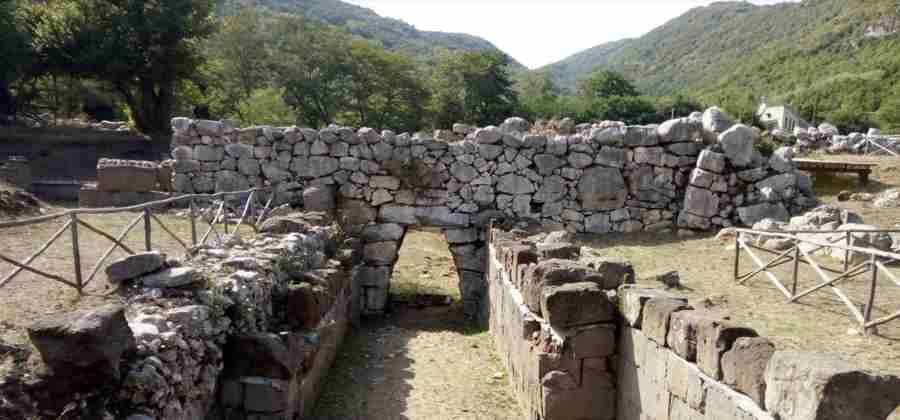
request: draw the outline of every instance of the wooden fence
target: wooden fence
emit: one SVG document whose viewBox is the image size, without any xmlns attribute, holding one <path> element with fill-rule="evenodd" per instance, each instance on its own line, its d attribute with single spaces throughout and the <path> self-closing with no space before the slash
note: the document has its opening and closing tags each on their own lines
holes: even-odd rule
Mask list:
<svg viewBox="0 0 900 420">
<path fill-rule="evenodd" d="M 831 290 L 850 311 L 854 318 L 867 333 L 875 327 L 900 317 L 900 310 L 878 319 L 871 319 L 878 289 L 879 274 L 883 275 L 900 288 L 900 279 L 888 269 L 886 264 L 900 261 L 900 254 L 852 245 L 853 233 L 900 233 L 900 230 L 804 231 L 771 232 L 747 229 L 737 229 L 735 239 L 734 278 L 739 285 L 760 274 L 764 273 L 771 283 L 788 299 L 788 303 L 798 302 L 801 298 L 825 289 Z M 867 299 L 862 310 L 838 287 L 839 283 L 847 281 L 868 273 L 869 277 Z M 843 267 L 839 268 L 829 267 L 813 259 L 813 254 L 822 249 L 843 251 Z M 797 291 L 800 264 L 809 265 L 822 282 L 802 291 Z M 772 250 L 748 241 L 748 237 L 753 238 L 763 237 L 790 240 L 791 246 L 786 250 Z M 770 270 L 786 264 L 792 264 L 790 287 Z M 757 267 L 755 270 L 741 274 L 740 265 L 742 252 L 746 253 Z M 755 251 L 775 256 L 766 263 Z M 801 236 L 801 234 L 830 237 L 823 241 Z M 859 256 L 863 256 L 861 262 L 855 264 L 851 262 L 860 260 Z M 828 273 L 836 275 L 832 278 Z"/>
<path fill-rule="evenodd" d="M 36 251 L 21 262 L 0 253 L 0 260 L 12 265 L 16 268 L 0 280 L 0 289 L 10 283 L 16 276 L 25 271 L 53 280 L 76 289 L 80 295 L 96 276 L 112 253 L 119 248 L 132 255 L 136 252 L 124 243 L 125 238 L 139 224 L 143 224 L 144 235 L 144 247 L 146 251 L 152 251 L 153 221 L 161 229 L 189 252 L 195 247 L 206 244 L 212 234 L 221 239 L 219 232 L 216 228 L 217 220 L 222 217 L 224 235 L 233 234 L 243 225 L 248 225 L 256 231 L 270 210 L 276 194 L 273 190 L 256 188 L 244 191 L 185 195 L 128 207 L 116 208 L 74 209 L 55 214 L 7 222 L 0 222 L 0 236 L 5 228 L 33 225 L 66 218 L 65 224 L 60 228 Z M 71 236 L 72 258 L 74 269 L 73 278 L 66 278 L 34 267 L 32 263 L 68 231 Z M 79 237 L 80 228 L 88 230 L 112 242 L 93 267 L 87 276 L 83 276 Z M 181 239 L 154 213 L 154 209 L 167 207 L 171 204 L 188 201 L 188 217 L 190 221 L 190 239 Z M 85 221 L 80 215 L 102 215 L 135 211 L 140 213 L 116 236 L 106 232 Z M 231 196 L 246 196 L 246 200 L 237 223 L 231 224 L 225 215 L 226 203 Z M 222 200 L 212 218 L 200 217 L 197 204 L 198 200 L 218 200 Z M 262 193 L 269 193 L 268 200 L 253 222 L 254 200 Z M 199 236 L 197 218 L 203 219 L 208 225 L 206 232 Z"/>
</svg>

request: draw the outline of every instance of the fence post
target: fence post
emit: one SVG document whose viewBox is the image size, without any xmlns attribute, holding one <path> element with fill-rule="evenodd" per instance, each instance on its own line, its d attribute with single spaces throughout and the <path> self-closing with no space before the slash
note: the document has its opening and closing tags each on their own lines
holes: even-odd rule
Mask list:
<svg viewBox="0 0 900 420">
<path fill-rule="evenodd" d="M 152 250 L 151 238 L 152 234 L 151 220 L 150 213 L 150 208 L 145 206 L 144 211 L 144 218 L 145 240 L 145 248 L 148 253 Z"/>
<path fill-rule="evenodd" d="M 876 292 L 878 273 L 879 268 L 876 264 L 876 258 L 874 254 L 870 258 L 870 267 L 872 271 L 871 282 L 871 286 L 867 304 L 866 303 L 864 318 L 865 322 L 863 323 L 868 323 L 871 319 L 872 311 L 873 309 Z M 870 328 L 864 328 L 865 332 L 869 332 Z"/>
<path fill-rule="evenodd" d="M 224 235 L 228 235 L 229 234 L 228 229 L 229 225 L 227 216 L 228 208 L 227 203 L 227 199 L 228 195 L 226 194 L 224 195 L 223 196 L 223 205 L 222 209 L 223 209 L 221 217 L 222 217 L 222 221 L 224 226 Z"/>
<path fill-rule="evenodd" d="M 798 281 L 799 262 L 800 256 L 800 243 L 797 243 L 795 248 L 794 255 L 793 274 L 792 297 L 796 296 Z"/>
<path fill-rule="evenodd" d="M 197 247 L 197 235 L 195 213 L 194 215 L 195 210 L 195 206 L 194 199 L 191 199 L 189 203 L 189 215 L 191 227 L 191 236 L 192 246 Z"/>
<path fill-rule="evenodd" d="M 741 245 L 740 242 L 741 232 L 737 232 L 735 238 L 735 251 L 734 274 L 734 281 L 738 281 L 739 275 L 739 271 L 740 249 Z"/>
<path fill-rule="evenodd" d="M 851 252 L 849 249 L 845 249 L 844 256 L 844 272 L 848 272 L 850 262 Z M 845 238 L 845 245 L 850 248 L 852 239 L 852 232 L 848 231 Z"/>
<path fill-rule="evenodd" d="M 83 285 L 81 265 L 80 252 L 78 233 L 78 222 L 77 213 L 71 213 L 71 229 L 73 262 L 74 266 L 75 281 L 79 295 L 83 295 Z"/>
</svg>

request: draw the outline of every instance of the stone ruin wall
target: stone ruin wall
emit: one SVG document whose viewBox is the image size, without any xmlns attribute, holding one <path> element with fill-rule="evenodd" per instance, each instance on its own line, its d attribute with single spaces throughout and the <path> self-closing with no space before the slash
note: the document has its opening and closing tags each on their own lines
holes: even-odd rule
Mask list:
<svg viewBox="0 0 900 420">
<path fill-rule="evenodd" d="M 0 181 L 2 181 L 18 187 L 27 191 L 31 190 L 33 180 L 31 171 L 28 160 L 22 156 L 11 156 L 4 162 L 0 162 Z"/>
<path fill-rule="evenodd" d="M 547 228 L 594 234 L 707 229 L 753 223 L 764 218 L 785 220 L 815 203 L 809 178 L 795 171 L 789 149 L 782 149 L 767 161 L 753 148 L 759 134 L 752 128 L 730 123 L 715 107 L 700 115 L 672 120 L 658 126 L 628 126 L 612 122 L 574 127 L 565 134 L 536 133 L 527 121 L 512 117 L 498 127 L 474 128 L 457 124 L 452 131 L 438 129 L 433 136 L 332 126 L 324 129 L 261 127 L 237 129 L 222 122 L 173 118 L 173 189 L 178 193 L 207 193 L 273 186 L 279 202 L 301 204 L 309 210 L 339 210 L 341 221 L 364 234 L 366 267 L 360 269 L 363 313 L 382 314 L 387 301 L 389 277 L 408 226 L 443 227 L 461 275 L 460 287 L 467 314 L 484 319 L 486 288 L 484 273 L 486 250 L 481 231 L 492 218 L 529 218 Z"/>
<path fill-rule="evenodd" d="M 359 251 L 336 244 L 333 229 L 314 217 L 293 215 L 289 218 L 272 218 L 261 234 L 246 242 L 231 236 L 224 242 L 200 247 L 193 256 L 179 262 L 156 252 L 139 254 L 114 262 L 107 271 L 111 283 L 123 286 L 124 305 L 110 305 L 96 310 L 77 312 L 30 326 L 29 335 L 50 369 L 48 375 L 21 382 L 4 383 L 0 387 L 0 418 L 56 418 L 61 411 L 69 411 L 66 418 L 148 420 L 243 419 L 306 419 L 313 407 L 324 378 L 352 321 L 354 292 L 351 282 L 352 268 L 360 258 Z M 11 404 L 27 410 L 13 414 L 6 410 Z M 41 413 L 28 411 L 40 407 Z"/>
<path fill-rule="evenodd" d="M 514 231 L 491 229 L 489 277 L 492 337 L 509 374 L 514 392 L 529 420 L 851 420 L 900 420 L 900 381 L 898 377 L 862 371 L 830 355 L 779 350 L 753 330 L 705 309 L 695 309 L 677 293 L 628 284 L 636 275 L 629 262 L 615 258 L 582 257 L 575 246 Z"/>
</svg>

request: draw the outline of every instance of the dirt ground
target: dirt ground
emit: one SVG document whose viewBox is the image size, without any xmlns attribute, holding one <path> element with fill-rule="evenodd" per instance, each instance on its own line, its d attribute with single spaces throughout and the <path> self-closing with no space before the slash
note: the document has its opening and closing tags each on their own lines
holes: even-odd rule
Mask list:
<svg viewBox="0 0 900 420">
<path fill-rule="evenodd" d="M 0 290 L 0 339 L 8 344 L 27 345 L 28 341 L 25 329 L 30 324 L 43 318 L 77 309 L 90 307 L 119 300 L 114 296 L 106 296 L 113 290 L 107 281 L 103 270 L 110 262 L 127 255 L 123 250 L 118 249 L 111 254 L 85 291 L 87 295 L 79 297 L 76 289 L 24 270 Z M 0 254 L 22 262 L 42 246 L 59 229 L 66 223 L 63 218 L 35 225 L 0 229 Z M 72 256 L 72 235 L 67 231 L 43 254 L 32 263 L 34 267 L 70 280 L 74 279 L 74 266 Z M 82 227 L 78 228 L 83 277 L 86 281 L 97 262 L 112 242 Z M 115 237 L 135 218 L 139 217 L 139 213 L 118 213 L 103 215 L 83 215 L 84 221 Z M 154 223 L 152 237 L 152 247 L 179 258 L 184 255 L 184 248 Z M 157 216 L 183 240 L 190 241 L 190 227 L 188 219 L 167 213 Z M 141 221 L 125 239 L 124 243 L 136 252 L 144 251 L 144 229 Z M 16 268 L 0 260 L 0 279 L 5 277 Z M 47 210 L 49 214 L 64 211 L 64 207 L 58 205 Z M 197 224 L 200 234 L 204 233 L 203 226 Z"/>
</svg>

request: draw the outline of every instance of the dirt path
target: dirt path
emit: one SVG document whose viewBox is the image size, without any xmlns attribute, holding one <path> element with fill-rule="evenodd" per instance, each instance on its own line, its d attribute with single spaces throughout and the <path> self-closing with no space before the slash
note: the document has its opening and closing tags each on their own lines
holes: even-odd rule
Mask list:
<svg viewBox="0 0 900 420">
<path fill-rule="evenodd" d="M 396 300 L 415 301 L 413 295 L 434 294 L 452 297 L 456 303 L 450 306 L 435 306 L 418 309 L 403 305 L 394 307 L 394 312 L 383 319 L 367 321 L 347 338 L 325 384 L 313 418 L 320 420 L 419 420 L 469 419 L 476 420 L 516 420 L 522 418 L 521 410 L 514 399 L 503 367 L 494 350 L 489 332 L 473 328 L 464 318 L 462 307 L 458 303 L 458 281 L 446 243 L 438 230 L 411 232 L 406 236 L 392 280 L 392 294 Z"/>
</svg>

